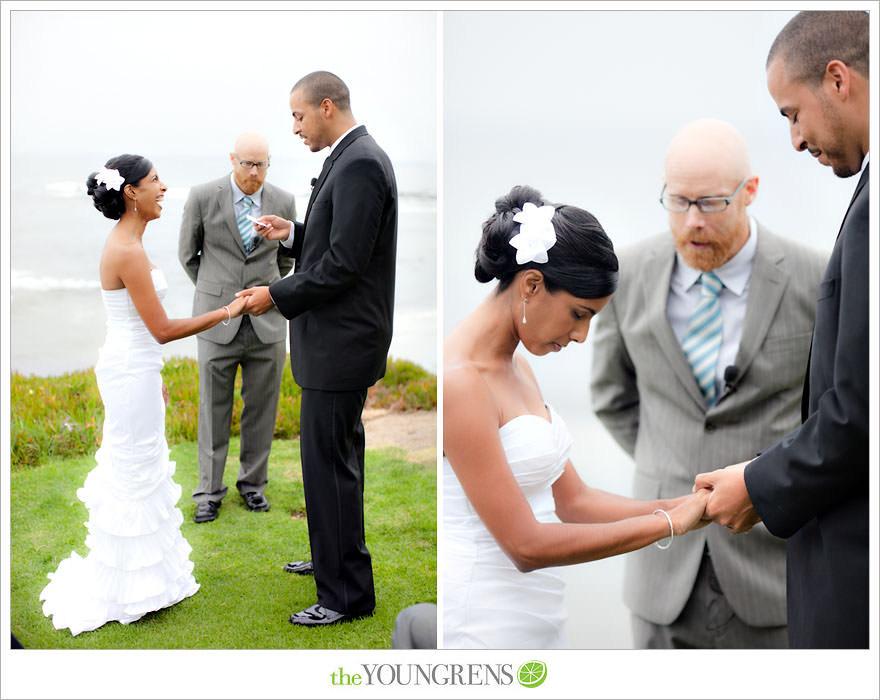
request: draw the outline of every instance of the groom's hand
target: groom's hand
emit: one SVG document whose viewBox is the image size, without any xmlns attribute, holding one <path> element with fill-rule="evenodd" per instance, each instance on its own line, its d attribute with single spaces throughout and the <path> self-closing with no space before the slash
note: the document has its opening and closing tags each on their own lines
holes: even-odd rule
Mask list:
<svg viewBox="0 0 880 700">
<path fill-rule="evenodd" d="M 255 223 L 254 229 L 256 233 L 266 240 L 286 240 L 289 236 L 292 224 L 291 222 L 277 215 L 265 215 L 260 217 Z"/>
<path fill-rule="evenodd" d="M 745 485 L 744 470 L 748 462 L 744 462 L 707 473 L 698 474 L 695 480 L 694 490 L 705 488 L 712 491 L 705 509 L 706 516 L 729 529 L 733 534 L 746 533 L 761 520 L 754 508 Z"/>
<path fill-rule="evenodd" d="M 245 313 L 255 316 L 262 315 L 275 307 L 274 303 L 270 295 L 268 286 L 259 286 L 236 292 L 236 298 L 246 297 L 246 302 Z"/>
</svg>

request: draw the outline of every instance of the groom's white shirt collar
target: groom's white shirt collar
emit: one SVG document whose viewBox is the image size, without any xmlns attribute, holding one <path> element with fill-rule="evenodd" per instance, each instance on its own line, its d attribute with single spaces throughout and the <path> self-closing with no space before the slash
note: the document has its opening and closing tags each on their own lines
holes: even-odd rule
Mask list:
<svg viewBox="0 0 880 700">
<path fill-rule="evenodd" d="M 361 124 L 355 123 L 355 124 L 338 137 L 336 141 L 331 145 L 328 153 L 328 157 L 329 157 L 341 141 L 352 131 L 357 128 Z"/>
</svg>

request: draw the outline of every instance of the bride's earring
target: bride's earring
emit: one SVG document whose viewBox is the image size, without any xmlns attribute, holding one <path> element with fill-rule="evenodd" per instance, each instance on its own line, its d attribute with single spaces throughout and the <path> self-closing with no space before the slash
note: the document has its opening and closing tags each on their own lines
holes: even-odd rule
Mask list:
<svg viewBox="0 0 880 700">
<path fill-rule="evenodd" d="M 137 201 L 135 197 L 134 202 L 134 211 L 136 214 L 137 210 Z"/>
<path fill-rule="evenodd" d="M 522 322 L 524 325 L 527 324 L 526 315 L 526 306 L 527 298 L 523 297 L 523 313 Z"/>
</svg>

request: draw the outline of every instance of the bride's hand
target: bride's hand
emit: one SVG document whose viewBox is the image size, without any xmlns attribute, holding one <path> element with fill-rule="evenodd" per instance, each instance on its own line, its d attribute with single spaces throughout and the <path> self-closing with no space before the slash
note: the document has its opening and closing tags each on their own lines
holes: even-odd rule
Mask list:
<svg viewBox="0 0 880 700">
<path fill-rule="evenodd" d="M 239 297 L 226 305 L 229 310 L 230 317 L 234 318 L 242 315 L 247 304 L 247 297 Z"/>
<path fill-rule="evenodd" d="M 684 497 L 676 507 L 668 511 L 673 523 L 675 535 L 682 535 L 690 531 L 704 527 L 712 521 L 703 518 L 706 504 L 711 493 L 708 489 L 700 489 L 694 493 Z"/>
<path fill-rule="evenodd" d="M 169 406 L 170 397 L 169 392 L 167 387 L 163 382 L 162 387 L 162 394 L 165 406 Z"/>
</svg>

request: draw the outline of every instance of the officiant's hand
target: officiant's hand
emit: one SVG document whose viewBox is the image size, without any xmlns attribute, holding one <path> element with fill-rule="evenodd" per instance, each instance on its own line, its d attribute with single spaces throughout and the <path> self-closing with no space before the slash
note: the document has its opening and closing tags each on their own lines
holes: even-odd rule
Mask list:
<svg viewBox="0 0 880 700">
<path fill-rule="evenodd" d="M 263 238 L 267 240 L 284 240 L 288 238 L 291 230 L 292 222 L 285 219 L 279 216 L 270 214 L 259 217 L 254 226 L 255 232 Z"/>
<path fill-rule="evenodd" d="M 236 293 L 236 297 L 246 300 L 246 313 L 256 316 L 262 315 L 272 309 L 275 305 L 270 295 L 268 286 L 257 286 Z"/>
<path fill-rule="evenodd" d="M 712 493 L 706 506 L 706 515 L 735 534 L 749 532 L 761 519 L 755 510 L 748 493 L 744 477 L 744 470 L 748 462 L 744 462 L 707 473 L 698 474 L 695 481 L 694 489 L 710 489 Z"/>
</svg>

